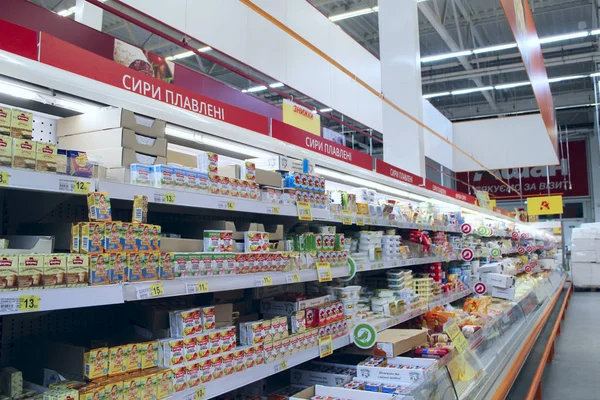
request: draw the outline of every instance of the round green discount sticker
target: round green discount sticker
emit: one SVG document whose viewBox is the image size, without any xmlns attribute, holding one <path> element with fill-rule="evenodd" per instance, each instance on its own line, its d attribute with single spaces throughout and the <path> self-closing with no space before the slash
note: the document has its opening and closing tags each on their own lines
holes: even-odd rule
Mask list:
<svg viewBox="0 0 600 400">
<path fill-rule="evenodd" d="M 353 258 L 349 257 L 348 258 L 349 275 L 345 277 L 340 278 L 340 280 L 345 281 L 349 281 L 353 279 L 355 277 L 357 269 L 356 268 L 356 264 Z"/>
<path fill-rule="evenodd" d="M 353 329 L 353 341 L 356 346 L 362 349 L 367 349 L 373 347 L 377 340 L 377 332 L 373 325 L 367 322 L 363 322 L 356 325 Z"/>
</svg>

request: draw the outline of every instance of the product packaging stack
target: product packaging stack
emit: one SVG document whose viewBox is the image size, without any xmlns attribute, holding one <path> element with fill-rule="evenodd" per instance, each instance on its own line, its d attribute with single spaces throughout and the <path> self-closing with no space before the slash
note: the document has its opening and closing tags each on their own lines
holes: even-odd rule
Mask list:
<svg viewBox="0 0 600 400">
<path fill-rule="evenodd" d="M 600 224 L 596 223 L 586 223 L 577 228 L 573 229 L 572 238 L 571 258 L 572 264 L 573 284 L 578 287 L 596 287 L 600 286 Z"/>
</svg>

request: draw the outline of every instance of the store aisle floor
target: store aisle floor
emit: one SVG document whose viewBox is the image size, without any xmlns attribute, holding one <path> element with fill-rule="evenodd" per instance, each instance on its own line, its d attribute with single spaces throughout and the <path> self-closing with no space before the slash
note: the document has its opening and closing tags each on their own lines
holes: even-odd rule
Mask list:
<svg viewBox="0 0 600 400">
<path fill-rule="evenodd" d="M 600 363 L 597 358 L 600 353 L 600 319 L 597 314 L 600 307 L 600 292 L 573 292 L 569 305 L 566 311 L 566 317 L 561 326 L 561 333 L 555 344 L 555 356 L 553 361 L 546 366 L 543 379 L 542 394 L 543 400 L 571 399 L 576 400 L 595 400 L 600 399 Z"/>
</svg>

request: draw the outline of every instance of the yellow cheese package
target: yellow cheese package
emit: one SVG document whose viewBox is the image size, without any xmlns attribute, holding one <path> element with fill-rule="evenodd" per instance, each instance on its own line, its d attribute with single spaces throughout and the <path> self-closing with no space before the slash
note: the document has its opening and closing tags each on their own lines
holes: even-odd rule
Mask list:
<svg viewBox="0 0 600 400">
<path fill-rule="evenodd" d="M 163 400 L 173 395 L 173 378 L 174 376 L 172 370 L 161 370 L 157 375 L 157 400 Z"/>
<path fill-rule="evenodd" d="M 19 256 L 19 262 L 18 285 L 19 289 L 24 289 L 43 288 L 43 255 L 28 254 Z"/>
<path fill-rule="evenodd" d="M 108 349 L 109 364 L 108 375 L 111 376 L 122 374 L 127 371 L 127 366 L 129 355 L 130 345 L 123 345 L 121 346 L 115 346 Z"/>
<path fill-rule="evenodd" d="M 29 112 L 13 109 L 11 119 L 11 136 L 14 138 L 31 140 L 33 138 L 32 134 L 33 114 Z"/>
<path fill-rule="evenodd" d="M 133 223 L 147 223 L 148 201 L 148 197 L 143 195 L 134 195 L 133 207 L 132 220 Z"/>
<path fill-rule="evenodd" d="M 3 106 L 0 106 L 0 135 L 3 135 L 10 136 L 10 131 L 12 114 L 12 110 Z"/>
<path fill-rule="evenodd" d="M 123 381 L 115 379 L 107 383 L 104 388 L 104 395 L 103 400 L 122 400 L 123 392 Z"/>
<path fill-rule="evenodd" d="M 37 142 L 31 140 L 23 139 L 13 139 L 12 166 L 15 168 L 33 170 L 35 171 L 37 146 Z"/>
<path fill-rule="evenodd" d="M 43 172 L 50 172 L 55 173 L 57 170 L 57 153 L 58 149 L 56 144 L 48 143 L 38 143 L 37 147 L 36 156 L 36 161 L 35 170 Z"/>
<path fill-rule="evenodd" d="M 110 197 L 108 193 L 100 192 L 93 192 L 88 194 L 87 200 L 88 206 L 88 210 L 90 221 L 111 221 L 112 217 Z"/>
<path fill-rule="evenodd" d="M 71 227 L 71 233 L 70 252 L 73 253 L 79 253 L 80 251 L 80 245 L 81 227 L 79 223 L 73 223 Z"/>
<path fill-rule="evenodd" d="M 89 262 L 89 256 L 81 254 L 68 254 L 67 257 L 67 268 L 66 273 L 67 287 L 77 287 L 88 286 Z"/>
<path fill-rule="evenodd" d="M 10 167 L 12 165 L 13 145 L 13 138 L 6 136 L 0 136 L 0 166 Z M 0 110 L 1 112 L 1 107 Z"/>
<path fill-rule="evenodd" d="M 93 349 L 88 352 L 84 353 L 84 375 L 86 379 L 94 379 L 102 377 L 108 374 L 109 361 L 108 352 L 109 349 L 105 347 Z"/>
<path fill-rule="evenodd" d="M 0 257 L 0 292 L 10 291 L 14 291 L 18 290 L 19 259 L 19 256 L 15 255 L 4 255 Z"/>
<path fill-rule="evenodd" d="M 136 343 L 128 345 L 128 356 L 126 366 L 126 372 L 130 372 L 139 371 L 141 368 L 141 356 L 139 346 L 139 344 Z"/>
<path fill-rule="evenodd" d="M 67 270 L 67 256 L 64 254 L 51 254 L 47 255 L 44 255 L 43 268 L 43 284 L 44 288 L 63 288 L 67 286 L 67 280 L 66 276 Z"/>
<path fill-rule="evenodd" d="M 158 341 L 152 341 L 150 342 L 140 343 L 139 348 L 141 356 L 141 366 L 142 370 L 158 366 Z"/>
</svg>

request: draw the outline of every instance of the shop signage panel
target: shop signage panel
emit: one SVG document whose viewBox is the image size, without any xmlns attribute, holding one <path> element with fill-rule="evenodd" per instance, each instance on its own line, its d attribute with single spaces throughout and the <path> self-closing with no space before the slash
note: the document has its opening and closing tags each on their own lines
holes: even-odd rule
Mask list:
<svg viewBox="0 0 600 400">
<path fill-rule="evenodd" d="M 376 159 L 376 172 L 391 178 L 407 183 L 418 186 L 423 186 L 423 178 L 419 176 L 394 166 L 385 162 L 380 159 Z"/>
<path fill-rule="evenodd" d="M 472 204 L 475 204 L 475 197 L 466 194 L 458 191 L 453 190 L 437 184 L 427 179 L 426 178 L 425 183 L 426 190 L 427 189 L 443 195 L 451 197 L 458 200 Z"/>
<path fill-rule="evenodd" d="M 316 113 L 314 113 L 310 110 L 287 99 L 283 99 L 282 107 L 283 113 L 283 122 L 313 134 L 317 136 L 321 136 L 321 125 L 320 116 Z"/>
<path fill-rule="evenodd" d="M 272 120 L 272 137 L 335 159 L 349 163 L 370 170 L 372 169 L 372 157 L 366 154 L 359 152 L 313 135 L 303 130 L 276 120 Z"/>
<path fill-rule="evenodd" d="M 2 50 L 35 60 L 37 60 L 38 56 L 37 43 L 38 45 L 38 34 L 37 32 L 9 22 L 0 19 L 0 50 Z"/>
<path fill-rule="evenodd" d="M 269 131 L 269 123 L 268 118 L 213 99 L 208 98 L 188 90 L 180 88 L 119 64 L 49 35 L 42 32 L 40 48 L 40 62 L 129 91 L 208 117 L 260 133 L 268 135 Z"/>
<path fill-rule="evenodd" d="M 527 209 L 528 215 L 555 215 L 563 213 L 563 197 L 559 195 L 557 196 L 529 197 L 527 200 Z"/>
<path fill-rule="evenodd" d="M 545 166 L 521 168 L 521 183 L 519 184 L 519 168 L 496 170 L 492 171 L 497 175 L 501 176 L 503 180 L 509 181 L 511 185 L 522 192 L 524 196 L 548 194 L 548 185 L 547 178 L 549 174 L 550 194 L 561 194 L 565 197 L 582 197 L 589 196 L 586 144 L 585 141 L 570 141 L 569 146 L 569 167 L 568 169 L 566 160 L 562 165 L 548 167 L 548 175 Z M 509 192 L 507 187 L 486 171 L 472 171 L 467 173 L 458 173 L 457 178 L 463 181 L 468 182 L 477 189 L 487 191 L 495 197 L 516 196 L 515 192 Z M 567 159 L 567 147 L 565 143 L 561 143 L 562 157 Z M 457 189 L 467 191 L 467 186 L 457 181 Z M 570 167 L 572 188 L 569 186 L 569 168 Z"/>
</svg>

